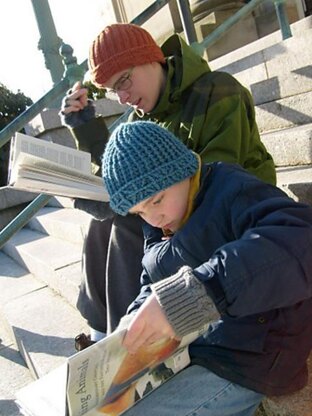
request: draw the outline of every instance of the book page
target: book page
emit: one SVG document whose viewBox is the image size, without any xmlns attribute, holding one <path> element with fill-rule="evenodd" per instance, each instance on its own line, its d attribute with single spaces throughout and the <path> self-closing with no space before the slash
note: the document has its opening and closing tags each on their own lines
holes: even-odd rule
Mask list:
<svg viewBox="0 0 312 416">
<path fill-rule="evenodd" d="M 66 167 L 75 169 L 86 174 L 91 174 L 91 155 L 87 152 L 82 151 L 65 146 L 50 142 L 17 132 L 14 139 L 13 151 L 12 170 L 19 153 L 22 152 L 27 153 L 50 161 Z"/>
<path fill-rule="evenodd" d="M 20 152 L 15 162 L 15 166 L 11 172 L 9 185 L 17 189 L 26 190 L 39 193 L 45 193 L 55 195 L 59 195 L 71 197 L 78 197 L 108 202 L 109 197 L 104 186 L 103 179 L 92 174 L 86 174 L 75 169 L 59 165 L 54 162 L 48 161 L 38 157 Z"/>
<path fill-rule="evenodd" d="M 51 371 L 51 372 L 19 390 L 16 394 L 16 402 L 20 409 L 23 415 L 30 416 L 66 416 L 66 391 L 67 369 L 67 363 Z"/>
<path fill-rule="evenodd" d="M 15 159 L 16 159 L 16 146 L 17 148 L 15 141 L 16 136 L 13 136 L 10 143 L 10 152 L 9 157 L 8 168 L 7 183 L 9 183 L 10 182 L 11 174 Z"/>
<path fill-rule="evenodd" d="M 45 176 L 47 181 L 53 182 L 48 179 L 53 177 L 61 183 L 63 179 L 69 179 L 74 182 L 79 183 L 92 183 L 98 186 L 101 185 L 104 189 L 104 183 L 101 177 L 91 174 L 87 174 L 76 169 L 59 165 L 54 162 L 48 161 L 42 158 L 21 152 L 18 157 L 16 163 L 17 167 L 12 175 L 11 181 L 13 182 L 19 178 L 17 177 L 31 178 L 35 178 L 38 173 Z"/>
</svg>

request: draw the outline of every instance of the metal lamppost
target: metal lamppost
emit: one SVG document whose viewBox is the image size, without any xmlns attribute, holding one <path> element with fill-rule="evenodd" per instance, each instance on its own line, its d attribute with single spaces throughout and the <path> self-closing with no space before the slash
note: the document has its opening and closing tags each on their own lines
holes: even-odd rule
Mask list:
<svg viewBox="0 0 312 416">
<path fill-rule="evenodd" d="M 40 34 L 40 39 L 37 48 L 43 52 L 46 67 L 49 71 L 54 85 L 58 83 L 62 78 L 65 70 L 59 50 L 62 43 L 62 39 L 58 37 L 54 23 L 48 0 L 31 0 L 35 15 Z M 55 103 L 55 105 L 59 105 L 59 103 Z"/>
</svg>

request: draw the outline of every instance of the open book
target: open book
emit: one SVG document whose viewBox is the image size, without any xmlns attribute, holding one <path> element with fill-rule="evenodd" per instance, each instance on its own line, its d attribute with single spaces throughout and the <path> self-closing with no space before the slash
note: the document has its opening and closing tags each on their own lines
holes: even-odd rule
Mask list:
<svg viewBox="0 0 312 416">
<path fill-rule="evenodd" d="M 24 415 L 31 416 L 118 416 L 132 406 L 139 400 L 184 368 L 189 364 L 188 344 L 207 330 L 208 325 L 198 332 L 190 334 L 180 341 L 167 338 L 141 348 L 134 354 L 130 355 L 122 345 L 122 341 L 125 330 L 117 331 L 100 341 L 68 358 L 66 363 L 60 367 L 18 391 L 16 395 L 17 403 Z"/>
<path fill-rule="evenodd" d="M 105 201 L 109 200 L 102 178 L 96 176 L 91 173 L 91 156 L 89 153 L 36 138 L 17 132 L 11 143 L 9 170 L 8 185 L 17 189 L 33 192 L 55 195 Z"/>
</svg>

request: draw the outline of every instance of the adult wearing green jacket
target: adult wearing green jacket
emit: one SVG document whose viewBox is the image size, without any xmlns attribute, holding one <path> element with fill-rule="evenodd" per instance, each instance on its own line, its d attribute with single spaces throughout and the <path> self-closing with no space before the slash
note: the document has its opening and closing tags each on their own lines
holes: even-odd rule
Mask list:
<svg viewBox="0 0 312 416">
<path fill-rule="evenodd" d="M 115 24 L 105 28 L 96 38 L 90 48 L 89 65 L 92 82 L 117 97 L 120 103 L 132 106 L 134 110 L 129 120 L 145 119 L 153 121 L 173 132 L 185 144 L 201 156 L 203 162 L 222 161 L 239 164 L 264 181 L 275 184 L 276 180 L 274 162 L 261 141 L 256 123 L 253 101 L 249 91 L 229 74 L 210 70 L 206 61 L 198 55 L 177 35 L 171 36 L 160 49 L 147 31 L 133 24 Z M 97 336 L 113 330 L 138 292 L 141 267 L 143 237 L 139 218 L 113 216 L 106 205 L 78 200 L 77 206 L 90 212 L 103 221 L 92 220 L 85 244 L 84 259 L 84 276 L 77 306 L 91 327 L 91 338 L 96 340 Z M 103 118 L 95 115 L 94 105 L 87 99 L 86 90 L 77 84 L 65 99 L 62 111 L 66 125 L 71 127 L 79 148 L 91 152 L 95 172 L 100 172 L 101 158 L 109 134 Z"/>
</svg>

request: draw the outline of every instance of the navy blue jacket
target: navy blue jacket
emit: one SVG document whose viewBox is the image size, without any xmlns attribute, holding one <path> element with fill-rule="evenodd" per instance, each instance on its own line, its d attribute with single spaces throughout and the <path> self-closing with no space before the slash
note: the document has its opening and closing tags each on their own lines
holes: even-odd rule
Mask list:
<svg viewBox="0 0 312 416">
<path fill-rule="evenodd" d="M 143 259 L 142 292 L 129 309 L 130 313 L 139 307 L 150 292 L 149 284 L 173 275 L 183 266 L 190 266 L 194 275 L 204 284 L 208 295 L 214 302 L 222 318 L 209 326 L 209 331 L 190 346 L 192 362 L 202 365 L 224 378 L 267 395 L 287 394 L 303 387 L 307 381 L 306 361 L 312 346 L 312 207 L 294 201 L 279 189 L 264 183 L 237 166 L 219 162 L 205 165 L 202 169 L 200 190 L 196 198 L 194 211 L 187 223 L 170 240 L 162 241 L 162 230 L 144 224 L 145 254 Z"/>
</svg>

